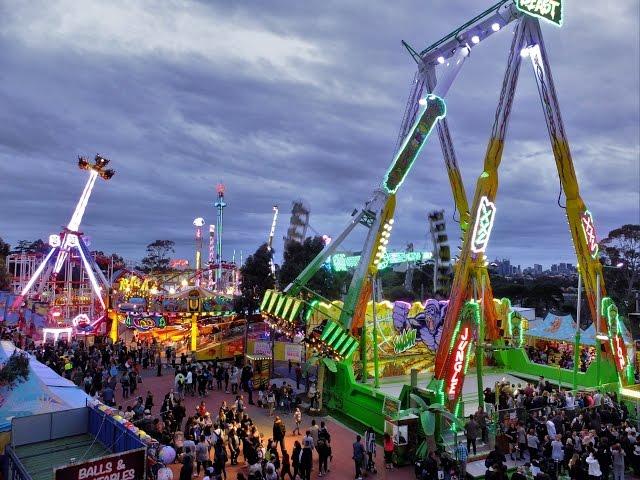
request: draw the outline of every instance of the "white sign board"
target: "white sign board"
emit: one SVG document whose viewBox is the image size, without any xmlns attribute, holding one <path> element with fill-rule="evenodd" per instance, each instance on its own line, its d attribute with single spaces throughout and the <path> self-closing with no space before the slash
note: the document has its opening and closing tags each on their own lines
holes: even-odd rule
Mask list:
<svg viewBox="0 0 640 480">
<path fill-rule="evenodd" d="M 302 359 L 302 345 L 294 344 L 284 344 L 284 353 L 285 361 L 289 361 L 301 363 Z"/>
<path fill-rule="evenodd" d="M 257 340 L 254 344 L 253 355 L 260 356 L 268 356 L 270 357 L 272 353 L 271 349 L 271 345 L 270 342 L 258 341 Z"/>
</svg>

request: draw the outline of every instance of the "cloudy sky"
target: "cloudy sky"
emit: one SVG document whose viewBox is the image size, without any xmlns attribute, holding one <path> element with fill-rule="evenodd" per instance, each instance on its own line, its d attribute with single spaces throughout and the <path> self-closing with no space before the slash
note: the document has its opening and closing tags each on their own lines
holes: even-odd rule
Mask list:
<svg viewBox="0 0 640 480">
<path fill-rule="evenodd" d="M 292 199 L 303 198 L 311 208 L 311 226 L 321 234 L 337 235 L 354 208 L 361 206 L 381 180 L 390 160 L 416 66 L 399 42 L 405 40 L 419 51 L 493 3 L 460 0 L 284 2 L 136 1 L 0 1 L 0 236 L 10 243 L 47 236 L 67 223 L 87 176 L 75 167 L 76 155 L 104 154 L 118 172 L 111 181 L 97 183 L 82 226 L 96 248 L 134 259 L 144 256 L 145 245 L 155 239 L 174 239 L 178 257 L 193 257 L 193 217 L 214 221 L 215 184 L 226 184 L 225 258 L 235 251 L 251 252 L 268 237 L 273 203 L 282 209 L 274 246 L 280 253 Z M 638 0 L 619 0 L 602 8 L 603 2 L 567 2 L 564 27 L 543 26 L 566 128 L 584 200 L 593 213 L 600 236 L 623 223 L 640 222 L 639 53 Z M 497 217 L 488 256 L 510 258 L 516 265 L 575 260 L 563 209 L 557 207 L 558 181 L 531 69 L 524 62 L 501 170 Z M 471 197 L 486 146 L 512 35 L 506 29 L 476 47 L 448 97 L 448 116 L 467 192 Z M 427 145 L 399 194 L 392 248 L 402 248 L 410 240 L 419 248 L 428 247 L 426 213 L 433 208 L 444 208 L 451 219 L 453 203 L 437 140 Z M 358 248 L 362 232 L 346 246 Z M 455 239 L 457 223 L 448 224 Z"/>
</svg>

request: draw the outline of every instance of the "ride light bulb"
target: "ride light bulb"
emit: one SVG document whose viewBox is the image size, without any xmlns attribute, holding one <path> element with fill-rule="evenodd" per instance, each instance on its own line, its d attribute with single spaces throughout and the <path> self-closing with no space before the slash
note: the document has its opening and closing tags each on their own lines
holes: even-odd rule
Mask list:
<svg viewBox="0 0 640 480">
<path fill-rule="evenodd" d="M 480 37 L 477 35 L 473 35 L 471 38 L 472 43 L 474 44 L 478 44 L 480 41 Z"/>
<path fill-rule="evenodd" d="M 492 29 L 492 31 L 496 32 L 500 30 L 501 27 L 499 23 L 495 22 L 497 23 L 493 23 L 491 27 Z"/>
</svg>

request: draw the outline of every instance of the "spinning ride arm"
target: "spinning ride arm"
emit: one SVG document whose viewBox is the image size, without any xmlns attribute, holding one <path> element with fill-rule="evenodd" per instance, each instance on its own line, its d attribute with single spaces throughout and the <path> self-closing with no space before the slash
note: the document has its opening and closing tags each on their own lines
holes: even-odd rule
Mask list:
<svg viewBox="0 0 640 480">
<path fill-rule="evenodd" d="M 596 333 L 601 335 L 604 340 L 605 354 L 614 362 L 622 385 L 633 382 L 632 364 L 628 360 L 625 344 L 619 324 L 622 320 L 618 318 L 617 307 L 607 295 L 603 277 L 603 269 L 599 259 L 598 245 L 593 218 L 581 197 L 571 154 L 562 119 L 549 63 L 538 20 L 529 20 L 528 25 L 527 51 L 532 64 L 558 173 L 566 199 L 566 214 L 570 231 L 578 262 L 578 269 L 582 278 L 591 315 L 596 327 Z"/>
<path fill-rule="evenodd" d="M 470 321 L 474 316 L 461 314 L 468 299 L 482 297 L 479 309 L 480 320 L 487 328 L 487 337 L 492 340 L 497 339 L 499 334 L 497 327 L 495 309 L 485 265 L 486 260 L 484 255 L 495 216 L 495 198 L 498 186 L 497 170 L 501 161 L 506 133 L 521 62 L 520 50 L 525 40 L 525 29 L 526 21 L 522 20 L 517 25 L 510 51 L 507 69 L 504 78 L 491 136 L 485 156 L 483 171 L 478 179 L 471 211 L 474 228 L 465 232 L 459 260 L 456 265 L 451 291 L 450 300 L 436 357 L 434 375 L 437 390 L 448 396 L 450 403 L 458 399 L 464 379 L 464 371 L 459 371 L 454 374 L 450 371 L 461 351 L 455 348 L 458 332 L 473 331 Z M 484 343 L 485 339 L 480 334 L 475 342 Z"/>
<path fill-rule="evenodd" d="M 362 224 L 369 229 L 361 255 L 345 300 L 339 322 L 328 321 L 324 327 L 320 337 L 328 352 L 332 353 L 338 359 L 350 357 L 357 347 L 357 340 L 353 337 L 364 323 L 366 305 L 370 297 L 371 289 L 370 275 L 377 271 L 377 267 L 385 253 L 393 223 L 393 215 L 395 207 L 395 195 L 405 179 L 438 120 L 446 116 L 446 107 L 442 97 L 452 82 L 443 82 L 444 87 L 420 100 L 420 108 L 417 117 L 385 175 L 380 188 L 374 191 L 373 195 L 363 208 L 356 212 L 341 234 L 321 251 L 290 285 L 286 287 L 283 294 L 273 291 L 268 291 L 261 305 L 261 311 L 276 323 L 289 322 L 299 313 L 300 308 L 299 301 L 292 298 L 307 289 L 305 285 L 358 224 Z M 456 56 L 457 60 L 449 72 L 449 76 L 456 77 L 468 53 L 465 48 L 461 48 Z"/>
</svg>

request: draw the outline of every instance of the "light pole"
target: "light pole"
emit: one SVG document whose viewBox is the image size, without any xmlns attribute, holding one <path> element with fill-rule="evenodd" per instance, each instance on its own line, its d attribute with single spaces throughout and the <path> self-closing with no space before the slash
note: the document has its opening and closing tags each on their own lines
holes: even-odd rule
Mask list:
<svg viewBox="0 0 640 480">
<path fill-rule="evenodd" d="M 582 283 L 582 279 L 581 274 L 578 267 L 578 286 L 577 299 L 576 322 L 575 340 L 574 347 L 574 357 L 573 380 L 573 390 L 576 391 L 577 389 L 578 367 L 580 362 L 580 346 L 581 324 L 581 301 Z"/>
</svg>

